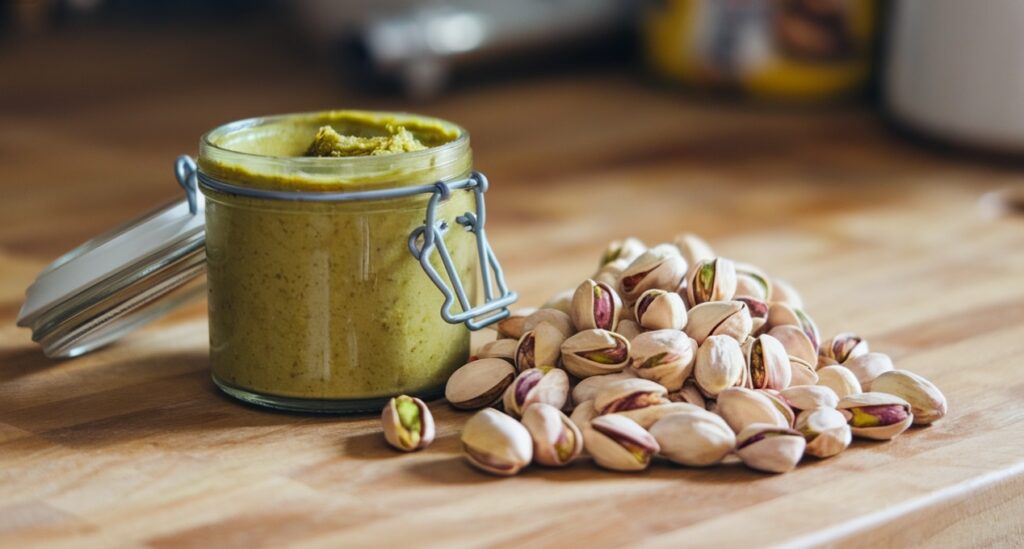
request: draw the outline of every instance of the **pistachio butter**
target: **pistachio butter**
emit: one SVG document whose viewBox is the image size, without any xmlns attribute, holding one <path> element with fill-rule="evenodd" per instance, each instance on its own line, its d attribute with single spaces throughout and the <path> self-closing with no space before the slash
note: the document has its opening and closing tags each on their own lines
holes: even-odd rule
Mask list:
<svg viewBox="0 0 1024 549">
<path fill-rule="evenodd" d="M 403 393 L 425 396 L 439 395 L 448 376 L 467 359 L 469 336 L 465 326 L 448 324 L 440 316 L 443 297 L 408 250 L 409 234 L 423 223 L 429 194 L 370 201 L 316 201 L 245 197 L 204 188 L 206 203 L 211 362 L 214 380 L 232 396 L 284 408 L 337 411 L 380 408 L 379 400 Z M 423 184 L 466 177 L 472 168 L 467 134 L 459 127 L 440 120 L 412 115 L 350 111 L 335 111 L 251 120 L 222 126 L 203 137 L 198 167 L 207 176 L 248 188 L 306 193 L 362 191 Z M 448 230 L 443 237 L 467 291 L 473 295 L 476 263 L 474 236 L 465 230 Z M 439 206 L 438 217 L 449 221 L 474 207 L 472 192 L 455 192 Z"/>
</svg>

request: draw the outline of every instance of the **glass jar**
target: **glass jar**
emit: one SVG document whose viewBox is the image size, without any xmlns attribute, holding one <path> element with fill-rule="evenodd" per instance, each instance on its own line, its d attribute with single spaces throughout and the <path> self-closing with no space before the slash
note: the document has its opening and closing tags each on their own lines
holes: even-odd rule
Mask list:
<svg viewBox="0 0 1024 549">
<path fill-rule="evenodd" d="M 463 128 L 441 120 L 405 114 L 340 111 L 250 119 L 221 126 L 202 136 L 198 161 L 198 185 L 205 198 L 210 357 L 214 382 L 226 393 L 247 402 L 290 410 L 335 412 L 378 411 L 386 398 L 403 393 L 429 398 L 440 396 L 448 376 L 468 358 L 469 330 L 440 314 L 458 297 L 466 313 L 477 290 L 479 242 L 483 242 L 482 213 L 482 190 L 430 187 L 437 182 L 470 181 L 472 162 L 469 136 Z M 376 156 L 306 157 L 301 155 L 322 125 L 330 125 L 343 134 L 373 137 L 390 125 L 404 126 L 429 148 Z M 455 230 L 448 226 L 473 220 L 479 214 L 480 230 Z M 418 258 L 432 241 L 435 234 L 438 253 Z M 437 292 L 442 283 L 451 284 L 456 292 Z M 486 247 L 483 265 L 492 258 Z"/>
</svg>

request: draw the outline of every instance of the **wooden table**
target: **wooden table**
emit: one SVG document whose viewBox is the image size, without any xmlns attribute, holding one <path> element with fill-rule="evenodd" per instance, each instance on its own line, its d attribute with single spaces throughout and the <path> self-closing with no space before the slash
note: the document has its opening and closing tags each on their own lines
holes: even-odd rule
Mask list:
<svg viewBox="0 0 1024 549">
<path fill-rule="evenodd" d="M 169 32 L 75 33 L 0 49 L 0 273 L 0 541 L 5 546 L 46 545 L 248 546 L 293 543 L 312 546 L 423 545 L 764 545 L 1020 545 L 1024 540 L 1024 220 L 979 206 L 988 191 L 1020 184 L 1020 172 L 906 144 L 864 109 L 789 112 L 707 103 L 642 84 L 633 75 L 601 71 L 464 89 L 436 103 L 416 105 L 354 97 L 315 66 L 267 49 L 259 62 L 246 54 L 259 35 L 246 29 L 237 41 L 219 44 L 211 31 L 199 30 L 191 40 L 179 41 Z M 224 121 L 250 115 L 339 105 L 420 110 L 462 122 L 473 134 L 478 166 L 491 176 L 490 236 L 524 305 L 535 305 L 590 273 L 606 240 L 632 234 L 654 243 L 685 229 L 704 234 L 723 254 L 755 263 L 797 285 L 824 333 L 855 330 L 902 366 L 929 377 L 945 391 L 952 411 L 945 420 L 887 443 L 859 442 L 835 459 L 809 462 L 787 476 L 768 476 L 734 466 L 698 471 L 659 464 L 643 474 L 614 474 L 582 461 L 564 470 L 530 469 L 515 479 L 494 479 L 471 470 L 461 459 L 457 433 L 467 416 L 435 402 L 439 438 L 426 452 L 401 456 L 384 446 L 376 418 L 321 417 L 276 413 L 240 405 L 219 394 L 208 377 L 205 307 L 199 302 L 107 349 L 70 361 L 50 362 L 14 322 L 25 288 L 42 267 L 68 247 L 178 194 L 170 166 L 177 153 L 193 151 L 199 133 Z M 159 59 L 187 59 L 188 78 L 174 77 Z M 75 59 L 105 59 L 100 65 L 76 63 Z"/>
</svg>

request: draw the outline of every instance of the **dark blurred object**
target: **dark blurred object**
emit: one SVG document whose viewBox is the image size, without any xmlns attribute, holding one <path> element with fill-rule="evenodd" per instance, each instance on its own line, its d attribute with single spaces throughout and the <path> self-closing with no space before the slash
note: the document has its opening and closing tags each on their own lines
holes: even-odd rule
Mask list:
<svg viewBox="0 0 1024 549">
<path fill-rule="evenodd" d="M 883 83 L 886 108 L 899 124 L 926 136 L 975 149 L 1019 155 L 1024 154 L 1024 66 L 1021 61 L 1024 50 L 1024 3 L 1017 0 L 991 0 L 984 2 L 965 2 L 961 0 L 902 0 L 893 4 Z"/>
<path fill-rule="evenodd" d="M 357 2 L 329 2 L 325 0 L 303 0 L 293 4 L 303 24 L 322 42 L 344 45 L 348 61 L 362 68 L 362 77 L 377 81 L 394 81 L 406 95 L 420 98 L 436 95 L 446 87 L 453 73 L 480 70 L 493 72 L 507 69 L 512 62 L 527 58 L 533 65 L 543 65 L 587 51 L 595 57 L 615 54 L 610 50 L 627 48 L 626 33 L 634 22 L 635 2 L 628 0 L 454 0 L 426 3 L 413 1 Z"/>
<path fill-rule="evenodd" d="M 643 23 L 648 63 L 655 72 L 668 79 L 698 88 L 737 90 L 753 96 L 802 101 L 815 101 L 860 93 L 869 79 L 877 25 L 877 7 L 874 0 L 664 0 L 651 3 Z"/>
<path fill-rule="evenodd" d="M 159 24 L 200 19 L 230 17 L 234 20 L 259 12 L 272 4 L 269 0 L 49 0 L 0 0 L 0 24 L 9 32 L 22 35 L 38 34 L 53 27 L 98 19 L 107 20 L 155 23 Z"/>
</svg>

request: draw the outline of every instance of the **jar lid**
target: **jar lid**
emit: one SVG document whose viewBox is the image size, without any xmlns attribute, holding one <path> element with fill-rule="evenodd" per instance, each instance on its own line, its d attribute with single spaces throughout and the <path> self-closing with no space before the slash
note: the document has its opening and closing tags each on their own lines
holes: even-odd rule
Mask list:
<svg viewBox="0 0 1024 549">
<path fill-rule="evenodd" d="M 205 285 L 205 238 L 204 201 L 201 193 L 196 193 L 196 171 L 194 162 L 189 157 L 180 157 L 176 165 L 177 179 L 186 192 L 186 199 L 168 204 L 111 231 L 88 241 L 59 258 L 41 272 L 26 293 L 26 299 L 17 318 L 17 325 L 31 328 L 33 340 L 39 343 L 48 357 L 74 357 L 109 343 L 149 321 L 153 320 L 203 293 Z"/>
</svg>

